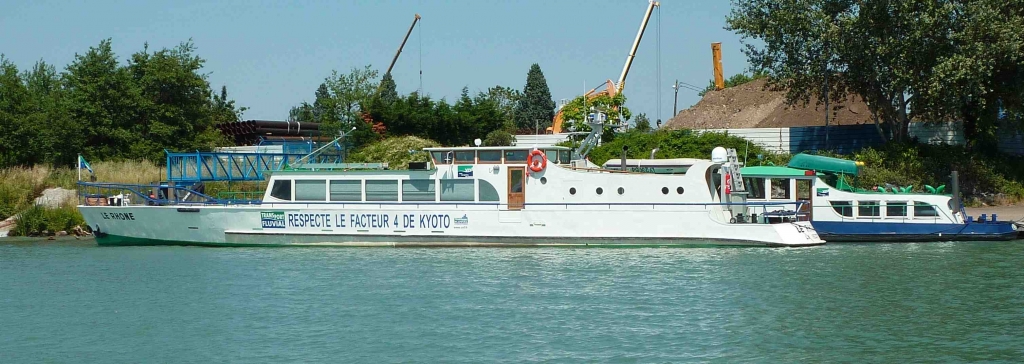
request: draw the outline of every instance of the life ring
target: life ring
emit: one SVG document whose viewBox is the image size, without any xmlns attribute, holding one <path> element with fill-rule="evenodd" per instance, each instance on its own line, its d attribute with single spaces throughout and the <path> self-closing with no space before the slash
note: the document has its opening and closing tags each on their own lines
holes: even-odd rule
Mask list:
<svg viewBox="0 0 1024 364">
<path fill-rule="evenodd" d="M 544 153 L 540 150 L 534 149 L 529 155 L 527 161 L 530 170 L 536 173 L 543 171 L 546 167 L 547 159 Z M 539 159 L 534 158 L 539 156 Z"/>
</svg>

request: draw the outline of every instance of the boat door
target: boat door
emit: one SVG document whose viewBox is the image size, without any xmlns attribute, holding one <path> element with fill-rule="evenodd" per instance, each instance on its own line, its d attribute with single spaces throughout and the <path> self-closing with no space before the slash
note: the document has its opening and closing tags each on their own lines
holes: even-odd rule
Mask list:
<svg viewBox="0 0 1024 364">
<path fill-rule="evenodd" d="M 525 188 L 526 176 L 525 167 L 508 167 L 508 210 L 520 210 L 524 208 L 525 200 Z"/>
<path fill-rule="evenodd" d="M 806 218 L 800 219 L 808 221 L 813 220 L 813 199 L 814 195 L 813 186 L 813 181 L 809 179 L 796 179 L 795 184 L 796 196 L 796 201 L 805 202 L 801 206 L 799 212 L 805 214 Z"/>
</svg>

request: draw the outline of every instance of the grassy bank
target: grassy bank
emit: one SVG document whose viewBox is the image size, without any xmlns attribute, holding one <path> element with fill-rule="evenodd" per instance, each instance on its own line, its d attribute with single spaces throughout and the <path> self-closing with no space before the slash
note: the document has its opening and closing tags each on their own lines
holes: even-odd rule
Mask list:
<svg viewBox="0 0 1024 364">
<path fill-rule="evenodd" d="M 30 228 L 45 227 L 37 231 L 45 230 L 54 231 L 65 230 L 74 226 L 67 227 L 68 220 L 81 224 L 81 216 L 74 207 L 78 201 L 64 201 L 61 208 L 49 210 L 41 208 L 33 208 L 34 199 L 47 188 L 61 187 L 67 189 L 75 189 L 77 180 L 77 170 L 73 168 L 55 168 L 45 166 L 15 167 L 0 170 L 0 221 L 21 212 L 25 223 L 19 222 L 19 227 L 11 233 L 16 234 L 25 226 Z M 151 183 L 165 178 L 164 169 L 148 161 L 105 161 L 92 164 L 98 181 L 124 183 Z M 90 176 L 87 171 L 83 171 L 83 180 Z M 62 227 L 61 229 L 52 230 L 56 227 Z"/>
</svg>

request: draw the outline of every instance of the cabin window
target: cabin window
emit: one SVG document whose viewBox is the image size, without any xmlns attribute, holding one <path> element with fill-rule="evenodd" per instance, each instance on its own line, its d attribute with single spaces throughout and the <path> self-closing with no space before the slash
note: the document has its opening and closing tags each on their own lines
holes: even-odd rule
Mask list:
<svg viewBox="0 0 1024 364">
<path fill-rule="evenodd" d="M 475 155 L 475 151 L 455 151 L 455 157 L 456 163 L 463 164 L 476 164 Z"/>
<path fill-rule="evenodd" d="M 474 201 L 474 181 L 471 179 L 466 179 L 462 180 L 441 180 L 441 201 Z"/>
<path fill-rule="evenodd" d="M 271 197 L 281 200 L 291 201 L 291 197 L 292 187 L 291 180 L 276 180 L 271 190 Z"/>
<path fill-rule="evenodd" d="M 506 163 L 525 163 L 529 152 L 525 150 L 505 150 L 504 153 Z"/>
<path fill-rule="evenodd" d="M 559 164 L 558 163 L 558 155 L 556 150 L 545 150 L 543 151 L 549 163 Z"/>
<path fill-rule="evenodd" d="M 811 193 L 812 187 L 811 180 L 803 179 L 796 179 L 796 196 L 797 200 L 810 200 L 812 192 Z"/>
<path fill-rule="evenodd" d="M 903 217 L 907 216 L 907 202 L 903 201 L 886 201 L 886 215 L 890 217 Z"/>
<path fill-rule="evenodd" d="M 853 217 L 853 206 L 851 201 L 830 201 L 831 206 L 835 212 L 842 216 L 849 217 Z"/>
<path fill-rule="evenodd" d="M 765 193 L 764 186 L 765 178 L 760 178 L 751 177 L 747 178 L 744 178 L 744 183 L 747 188 L 748 193 L 748 198 L 753 199 L 765 199 Z"/>
<path fill-rule="evenodd" d="M 402 180 L 402 201 L 435 201 L 436 187 L 434 179 L 413 179 L 411 180 Z"/>
<path fill-rule="evenodd" d="M 560 150 L 558 151 L 559 159 L 559 163 L 562 164 L 566 164 L 570 163 L 571 159 L 571 155 L 570 151 L 566 150 Z"/>
<path fill-rule="evenodd" d="M 326 201 L 326 180 L 295 180 L 295 201 Z"/>
<path fill-rule="evenodd" d="M 771 187 L 771 199 L 781 199 L 788 200 L 791 198 L 790 189 L 790 179 L 785 179 L 774 178 L 770 179 Z"/>
<path fill-rule="evenodd" d="M 439 165 L 452 164 L 453 160 L 452 159 L 454 155 L 451 151 L 433 151 L 432 156 L 434 160 L 435 165 Z"/>
<path fill-rule="evenodd" d="M 501 151 L 495 150 L 482 150 L 478 152 L 479 163 L 500 163 L 502 159 L 501 158 Z"/>
<path fill-rule="evenodd" d="M 398 187 L 399 185 L 397 180 L 366 180 L 366 201 L 398 201 Z"/>
<path fill-rule="evenodd" d="M 914 207 L 914 217 L 934 217 L 939 216 L 934 206 L 924 202 L 915 202 Z"/>
<path fill-rule="evenodd" d="M 362 201 L 362 180 L 335 180 L 330 182 L 330 201 Z"/>
<path fill-rule="evenodd" d="M 484 202 L 495 202 L 499 201 L 499 195 L 497 191 L 494 186 L 490 183 L 484 180 L 478 180 L 479 184 L 479 201 Z"/>
<path fill-rule="evenodd" d="M 858 215 L 861 217 L 875 217 L 880 216 L 880 210 L 879 201 L 858 201 Z"/>
</svg>

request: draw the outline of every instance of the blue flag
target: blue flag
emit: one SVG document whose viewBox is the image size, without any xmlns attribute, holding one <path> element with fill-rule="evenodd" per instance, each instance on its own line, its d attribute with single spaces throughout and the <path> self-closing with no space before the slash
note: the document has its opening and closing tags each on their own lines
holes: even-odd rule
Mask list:
<svg viewBox="0 0 1024 364">
<path fill-rule="evenodd" d="M 83 168 L 87 169 L 90 173 L 94 173 L 93 169 L 91 167 L 85 159 L 80 155 L 78 156 L 79 162 L 79 169 Z"/>
</svg>

